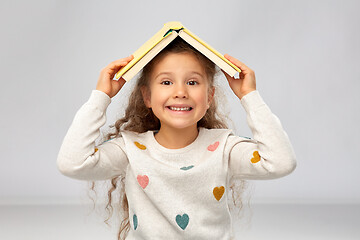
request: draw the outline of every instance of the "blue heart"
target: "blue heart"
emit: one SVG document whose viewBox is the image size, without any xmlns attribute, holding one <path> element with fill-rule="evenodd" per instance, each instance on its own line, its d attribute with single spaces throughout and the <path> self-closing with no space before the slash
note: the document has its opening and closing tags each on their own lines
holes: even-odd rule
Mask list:
<svg viewBox="0 0 360 240">
<path fill-rule="evenodd" d="M 138 220 L 136 215 L 134 213 L 133 218 L 134 230 L 136 230 L 138 225 Z"/>
<path fill-rule="evenodd" d="M 182 170 L 188 170 L 194 167 L 194 165 L 190 165 L 190 166 L 179 168 Z"/>
<path fill-rule="evenodd" d="M 247 139 L 252 139 L 250 137 L 244 136 L 239 136 Z"/>
<path fill-rule="evenodd" d="M 177 215 L 176 217 L 176 221 L 178 225 L 181 229 L 185 230 L 185 229 L 187 226 L 189 222 L 189 216 L 187 214 L 183 214 L 181 217 L 181 215 Z"/>
</svg>

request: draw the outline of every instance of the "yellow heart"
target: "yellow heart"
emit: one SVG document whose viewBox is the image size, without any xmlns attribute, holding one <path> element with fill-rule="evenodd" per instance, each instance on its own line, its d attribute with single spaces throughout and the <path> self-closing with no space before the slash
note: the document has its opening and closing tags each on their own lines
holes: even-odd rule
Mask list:
<svg viewBox="0 0 360 240">
<path fill-rule="evenodd" d="M 219 187 L 215 187 L 213 190 L 213 194 L 217 201 L 219 201 L 222 197 L 224 193 L 225 189 L 225 187 L 223 186 Z"/>
<path fill-rule="evenodd" d="M 139 149 L 144 150 L 146 149 L 146 146 L 143 145 L 138 142 L 134 142 L 134 143 Z"/>
<path fill-rule="evenodd" d="M 95 148 L 95 154 L 98 150 L 98 148 Z"/>
<path fill-rule="evenodd" d="M 256 163 L 260 161 L 260 156 L 258 152 L 259 151 L 254 151 L 253 156 L 254 156 L 251 160 L 252 163 Z"/>
</svg>

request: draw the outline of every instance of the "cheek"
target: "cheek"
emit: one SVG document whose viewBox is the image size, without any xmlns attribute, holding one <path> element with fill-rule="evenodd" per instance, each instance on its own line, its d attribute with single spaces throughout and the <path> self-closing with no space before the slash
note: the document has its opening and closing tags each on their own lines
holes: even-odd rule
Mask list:
<svg viewBox="0 0 360 240">
<path fill-rule="evenodd" d="M 194 95 L 194 99 L 197 103 L 198 104 L 202 106 L 207 108 L 209 104 L 208 103 L 208 96 L 207 92 L 202 91 Z"/>
<path fill-rule="evenodd" d="M 167 97 L 164 93 L 157 91 L 159 92 L 153 92 L 152 96 L 151 94 L 151 99 L 150 101 L 153 108 L 156 108 L 163 107 L 166 101 Z"/>
</svg>

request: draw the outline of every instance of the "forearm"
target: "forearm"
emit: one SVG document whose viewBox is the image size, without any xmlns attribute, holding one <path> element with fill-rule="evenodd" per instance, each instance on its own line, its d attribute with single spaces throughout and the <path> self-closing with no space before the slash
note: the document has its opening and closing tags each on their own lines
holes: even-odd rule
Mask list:
<svg viewBox="0 0 360 240">
<path fill-rule="evenodd" d="M 120 148 L 113 144 L 107 144 L 106 151 L 95 149 L 95 142 L 100 134 L 100 129 L 106 122 L 106 110 L 111 101 L 111 99 L 105 94 L 99 91 L 93 90 L 89 99 L 77 112 L 71 125 L 64 139 L 58 155 L 57 164 L 60 171 L 67 176 L 80 179 L 100 179 L 107 178 L 116 174 L 115 171 L 117 169 L 110 166 L 114 164 L 114 157 L 108 152 L 111 151 L 115 155 L 117 154 L 124 155 L 123 151 L 115 151 Z M 124 158 L 126 156 L 120 156 Z"/>
<path fill-rule="evenodd" d="M 278 117 L 272 113 L 270 109 L 265 103 L 258 92 L 257 90 L 249 93 L 242 98 L 241 102 L 247 114 L 247 122 L 253 134 L 253 139 L 249 140 L 245 140 L 240 142 L 234 146 L 231 152 L 231 168 L 234 174 L 251 179 L 269 179 L 284 176 L 292 172 L 296 166 L 296 161 L 295 154 L 287 134 L 284 130 Z"/>
</svg>

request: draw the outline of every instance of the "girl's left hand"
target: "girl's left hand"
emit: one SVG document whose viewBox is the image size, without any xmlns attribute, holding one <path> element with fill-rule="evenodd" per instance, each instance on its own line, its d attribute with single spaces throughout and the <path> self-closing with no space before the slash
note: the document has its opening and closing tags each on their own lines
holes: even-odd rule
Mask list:
<svg viewBox="0 0 360 240">
<path fill-rule="evenodd" d="M 237 97 L 241 100 L 241 98 L 252 91 L 256 90 L 256 83 L 255 74 L 253 70 L 248 67 L 243 63 L 237 59 L 225 53 L 224 57 L 241 69 L 241 71 L 239 75 L 239 79 L 234 79 L 236 78 L 231 77 L 225 72 L 222 70 L 226 77 L 228 81 L 231 88 Z"/>
</svg>

